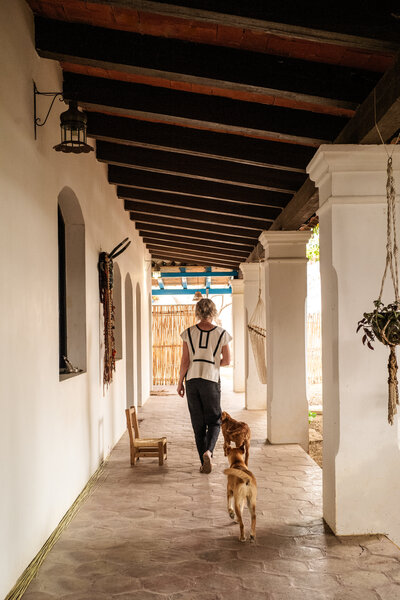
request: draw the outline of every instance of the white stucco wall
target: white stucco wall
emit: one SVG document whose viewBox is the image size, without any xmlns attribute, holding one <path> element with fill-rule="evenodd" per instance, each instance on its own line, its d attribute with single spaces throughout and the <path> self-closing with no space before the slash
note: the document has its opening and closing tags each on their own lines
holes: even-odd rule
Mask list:
<svg viewBox="0 0 400 600">
<path fill-rule="evenodd" d="M 100 250 L 109 251 L 127 235 L 132 241 L 130 248 L 118 259 L 123 287 L 128 271 L 135 291 L 137 283 L 141 286 L 142 348 L 142 396 L 145 401 L 149 394 L 149 300 L 150 286 L 148 254 L 113 187 L 108 184 L 106 166 L 97 162 L 94 155 L 67 155 L 53 151 L 52 147 L 59 142 L 58 115 L 67 107 L 57 99 L 46 126 L 38 130 L 38 140 L 34 140 L 33 117 L 33 79 L 40 91 L 56 91 L 62 89 L 62 73 L 57 63 L 37 57 L 34 47 L 33 15 L 23 0 L 0 3 L 0 251 L 2 260 L 0 291 L 0 412 L 0 477 L 2 491 L 0 497 L 0 597 L 4 597 L 55 527 L 104 457 L 108 454 L 125 429 L 125 359 L 118 361 L 114 381 L 103 396 L 101 364 L 102 334 L 102 308 L 99 302 L 97 262 Z M 65 186 L 71 188 L 78 198 L 86 226 L 86 308 L 87 372 L 60 383 L 58 369 L 58 310 L 57 197 Z M 40 117 L 47 112 L 50 99 L 40 98 L 38 104 Z M 126 294 L 122 288 L 123 305 Z"/>
</svg>

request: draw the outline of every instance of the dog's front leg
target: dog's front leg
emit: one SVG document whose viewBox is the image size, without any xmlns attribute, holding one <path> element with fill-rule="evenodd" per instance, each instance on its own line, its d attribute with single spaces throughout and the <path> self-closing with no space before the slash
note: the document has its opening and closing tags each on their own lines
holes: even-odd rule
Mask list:
<svg viewBox="0 0 400 600">
<path fill-rule="evenodd" d="M 235 501 L 235 511 L 240 528 L 240 532 L 239 539 L 240 542 L 245 542 L 246 538 L 245 539 L 244 529 L 244 525 L 242 517 L 242 506 L 236 499 Z"/>
</svg>

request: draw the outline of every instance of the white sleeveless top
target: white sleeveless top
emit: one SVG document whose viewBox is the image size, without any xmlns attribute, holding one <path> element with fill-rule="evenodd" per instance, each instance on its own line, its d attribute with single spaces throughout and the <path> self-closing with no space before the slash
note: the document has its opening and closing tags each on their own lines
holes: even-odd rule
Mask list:
<svg viewBox="0 0 400 600">
<path fill-rule="evenodd" d="M 228 344 L 232 338 L 230 334 L 221 327 L 217 326 L 208 331 L 200 329 L 199 325 L 195 325 L 181 332 L 181 339 L 188 344 L 190 359 L 190 365 L 186 375 L 186 380 L 197 378 L 218 382 L 222 347 Z"/>
</svg>

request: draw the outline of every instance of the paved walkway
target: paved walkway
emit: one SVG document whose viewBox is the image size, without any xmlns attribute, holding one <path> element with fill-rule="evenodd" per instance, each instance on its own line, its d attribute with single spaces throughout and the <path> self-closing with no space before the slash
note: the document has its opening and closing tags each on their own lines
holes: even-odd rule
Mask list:
<svg viewBox="0 0 400 600">
<path fill-rule="evenodd" d="M 227 392 L 223 396 L 223 409 L 251 425 L 253 438 L 249 465 L 258 479 L 257 543 L 238 542 L 238 525 L 231 522 L 226 510 L 226 477 L 221 473 L 227 462 L 223 454 L 221 437 L 217 444 L 214 469 L 210 475 L 200 474 L 185 401 L 174 395 L 153 397 L 140 412 L 142 435 L 168 435 L 169 459 L 162 468 L 155 459 L 141 459 L 135 468 L 130 468 L 128 440 L 125 434 L 112 453 L 100 483 L 47 557 L 38 575 L 24 595 L 23 600 L 322 600 L 400 600 L 400 551 L 383 536 L 337 538 L 326 530 L 321 515 L 321 470 L 298 446 L 265 446 L 266 417 L 263 411 L 248 412 L 240 409 L 243 403 L 242 395 Z M 246 508 L 246 526 L 249 522 Z"/>
</svg>

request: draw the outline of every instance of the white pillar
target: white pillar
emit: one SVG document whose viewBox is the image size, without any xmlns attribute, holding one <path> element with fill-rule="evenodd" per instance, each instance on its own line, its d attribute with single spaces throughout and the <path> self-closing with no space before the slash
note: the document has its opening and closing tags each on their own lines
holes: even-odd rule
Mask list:
<svg viewBox="0 0 400 600">
<path fill-rule="evenodd" d="M 387 421 L 387 371 L 388 349 L 376 341 L 374 353 L 362 345 L 360 333 L 356 333 L 357 323 L 364 313 L 373 311 L 373 301 L 378 298 L 386 254 L 386 150 L 384 146 L 333 145 L 321 146 L 309 165 L 308 171 L 319 190 L 320 245 L 322 301 L 322 348 L 324 423 L 323 478 L 324 518 L 337 535 L 384 533 L 400 545 L 400 482 L 399 417 L 395 417 L 395 424 L 391 427 Z M 395 151 L 393 161 L 398 189 L 400 184 L 400 156 Z M 383 299 L 385 303 L 394 300 L 389 276 Z M 388 146 L 391 153 L 394 147 Z"/>
<path fill-rule="evenodd" d="M 252 410 L 266 409 L 266 384 L 262 384 L 259 379 L 253 352 L 247 328 L 247 325 L 256 307 L 258 299 L 259 281 L 259 272 L 261 277 L 262 298 L 264 299 L 264 281 L 263 268 L 260 268 L 258 263 L 243 263 L 239 265 L 243 275 L 244 287 L 244 309 L 245 349 L 246 365 L 245 404 L 247 409 Z"/>
<path fill-rule="evenodd" d="M 233 342 L 233 388 L 234 392 L 245 392 L 245 334 L 244 311 L 244 284 L 243 279 L 236 279 L 231 281 L 232 289 L 232 310 Z"/>
<path fill-rule="evenodd" d="M 267 384 L 268 440 L 272 443 L 297 443 L 308 450 L 308 404 L 306 392 L 306 342 L 305 338 L 306 316 L 307 272 L 306 245 L 311 233 L 306 231 L 264 231 L 259 238 L 265 250 L 265 274 L 267 326 Z"/>
</svg>

